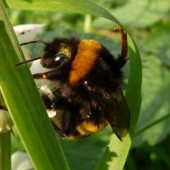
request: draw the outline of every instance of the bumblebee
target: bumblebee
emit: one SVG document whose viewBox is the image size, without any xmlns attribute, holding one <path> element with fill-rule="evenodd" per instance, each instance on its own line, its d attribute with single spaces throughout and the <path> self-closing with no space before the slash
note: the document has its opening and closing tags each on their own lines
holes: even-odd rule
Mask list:
<svg viewBox="0 0 170 170">
<path fill-rule="evenodd" d="M 52 81 L 56 86 L 59 82 L 59 87 L 52 91 L 52 95 L 50 96 L 44 92 L 40 92 L 43 101 L 47 110 L 55 113 L 55 115 L 52 119 L 52 123 L 59 137 L 64 138 L 76 139 L 87 136 L 93 133 L 100 131 L 108 125 L 110 125 L 113 131 L 120 140 L 127 134 L 130 122 L 129 109 L 121 88 L 122 81 L 123 77 L 121 69 L 124 66 L 128 59 L 127 52 L 128 54 L 127 45 L 127 36 L 123 29 L 119 27 L 115 28 L 121 32 L 121 53 L 117 59 L 101 44 L 97 41 L 93 40 L 80 40 L 76 38 L 57 38 L 48 43 L 41 41 L 34 41 L 21 44 L 22 45 L 39 42 L 45 44 L 44 53 L 42 57 L 40 57 L 22 62 L 20 64 L 26 63 L 35 60 L 40 59 L 41 66 L 49 70 L 42 73 L 33 74 L 33 79 L 46 79 Z"/>
</svg>

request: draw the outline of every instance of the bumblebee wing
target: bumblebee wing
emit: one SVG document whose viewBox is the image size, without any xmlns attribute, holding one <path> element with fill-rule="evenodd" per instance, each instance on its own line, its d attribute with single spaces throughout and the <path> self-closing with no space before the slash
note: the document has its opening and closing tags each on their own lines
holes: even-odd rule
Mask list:
<svg viewBox="0 0 170 170">
<path fill-rule="evenodd" d="M 130 115 L 128 106 L 125 98 L 122 91 L 120 89 L 113 98 L 112 96 L 113 99 L 108 100 L 106 106 L 105 104 L 106 108 L 104 110 L 106 111 L 107 119 L 111 126 L 113 130 L 113 131 L 120 140 L 128 133 L 130 122 Z"/>
</svg>

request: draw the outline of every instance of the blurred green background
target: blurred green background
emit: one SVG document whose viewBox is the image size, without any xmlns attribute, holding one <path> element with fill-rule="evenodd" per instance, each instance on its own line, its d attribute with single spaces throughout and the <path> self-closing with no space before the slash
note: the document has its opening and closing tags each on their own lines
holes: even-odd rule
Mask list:
<svg viewBox="0 0 170 170">
<path fill-rule="evenodd" d="M 142 104 L 141 111 L 137 127 L 137 134 L 132 144 L 132 147 L 125 166 L 125 169 L 132 170 L 138 169 L 155 170 L 170 169 L 170 149 L 169 145 L 170 141 L 170 119 L 167 118 L 144 131 L 138 134 L 138 131 L 153 123 L 166 115 L 170 114 L 170 31 L 170 0 L 121 0 L 117 1 L 109 0 L 92 0 L 110 11 L 129 31 L 131 33 L 137 44 L 141 54 L 143 70 L 142 95 Z M 45 24 L 45 32 L 36 38 L 48 41 L 60 36 L 62 37 L 75 36 L 82 38 L 92 38 L 98 40 L 112 52 L 116 56 L 118 55 L 120 48 L 119 49 L 120 38 L 118 34 L 111 31 L 114 25 L 109 21 L 102 18 L 85 16 L 78 14 L 41 11 L 30 11 L 8 10 L 10 18 L 13 25 L 28 24 Z M 61 144 L 71 169 L 76 170 L 80 170 L 92 169 L 95 165 L 96 161 L 100 159 L 107 143 L 112 132 L 109 127 L 103 131 L 84 139 L 76 141 L 71 141 L 61 140 Z M 24 149 L 16 131 L 14 136 L 12 138 L 12 153 Z M 40 44 L 30 46 L 29 56 L 34 57 L 42 54 L 42 48 Z M 124 69 L 125 79 L 128 75 L 128 65 Z"/>
</svg>

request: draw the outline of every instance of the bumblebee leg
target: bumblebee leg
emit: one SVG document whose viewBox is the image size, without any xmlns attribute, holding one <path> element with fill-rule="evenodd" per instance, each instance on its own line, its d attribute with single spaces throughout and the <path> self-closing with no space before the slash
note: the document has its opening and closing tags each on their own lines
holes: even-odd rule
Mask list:
<svg viewBox="0 0 170 170">
<path fill-rule="evenodd" d="M 128 59 L 128 49 L 127 40 L 127 36 L 126 32 L 124 32 L 123 28 L 122 28 L 118 26 L 114 28 L 114 30 L 122 32 L 121 33 L 121 52 L 118 59 L 117 60 L 118 63 L 120 68 L 124 66 L 126 63 Z"/>
<path fill-rule="evenodd" d="M 47 72 L 43 73 L 39 73 L 33 74 L 33 78 L 36 79 L 48 79 L 48 77 L 50 77 L 52 73 L 50 72 Z"/>
<path fill-rule="evenodd" d="M 64 77 L 63 72 L 58 70 L 58 71 L 53 70 L 51 71 L 50 71 L 42 73 L 37 73 L 32 75 L 34 79 L 42 79 L 55 80 L 62 79 Z"/>
<path fill-rule="evenodd" d="M 58 136 L 62 138 L 71 136 L 74 137 L 78 137 L 79 135 L 75 127 L 76 127 L 77 123 L 80 119 L 81 120 L 85 118 L 79 113 L 80 106 L 75 104 L 70 103 L 65 97 L 61 96 L 60 92 L 59 90 L 55 90 L 57 91 L 53 92 L 54 97 L 51 99 L 47 94 L 43 93 L 41 93 L 41 96 L 44 103 L 47 109 L 48 110 L 50 111 L 51 110 L 56 112 L 56 114 L 53 118 L 52 116 L 52 123 L 55 130 Z M 85 108 L 86 112 L 87 110 L 89 115 L 89 109 Z M 86 116 L 87 118 L 87 115 Z"/>
<path fill-rule="evenodd" d="M 55 130 L 59 136 L 59 137 L 63 138 L 67 136 L 65 134 L 53 121 L 52 124 Z"/>
<path fill-rule="evenodd" d="M 54 99 L 53 108 L 55 110 L 57 110 L 56 119 L 60 120 L 60 127 L 64 135 L 69 136 L 73 134 L 76 134 L 75 125 L 76 125 L 76 121 L 80 115 L 78 114 L 78 110 L 79 106 L 75 104 L 70 103 L 65 97 L 61 96 L 60 92 L 58 90 L 53 93 L 55 97 Z"/>
<path fill-rule="evenodd" d="M 53 110 L 54 109 L 53 106 L 54 108 L 54 103 L 53 99 L 49 99 L 51 98 L 46 94 L 47 93 L 41 92 L 40 91 L 41 97 L 45 106 L 47 110 Z M 59 137 L 64 138 L 66 136 L 64 131 L 58 127 L 58 125 L 52 121 L 51 121 L 53 126 Z M 58 116 L 57 114 L 56 116 Z"/>
<path fill-rule="evenodd" d="M 41 94 L 40 94 L 44 104 L 47 110 L 48 108 L 49 110 L 52 109 L 53 102 L 49 97 L 47 94 L 41 92 Z"/>
<path fill-rule="evenodd" d="M 73 124 L 74 126 L 73 120 L 74 122 L 73 118 L 73 114 L 71 110 L 70 112 L 69 110 L 65 112 L 63 119 L 63 130 L 67 136 L 68 135 L 70 134 L 70 133 L 74 128 Z"/>
<path fill-rule="evenodd" d="M 85 104 L 87 105 L 83 105 L 80 109 L 79 113 L 80 113 L 82 119 L 89 119 L 92 113 L 92 112 L 91 108 L 89 104 Z"/>
</svg>

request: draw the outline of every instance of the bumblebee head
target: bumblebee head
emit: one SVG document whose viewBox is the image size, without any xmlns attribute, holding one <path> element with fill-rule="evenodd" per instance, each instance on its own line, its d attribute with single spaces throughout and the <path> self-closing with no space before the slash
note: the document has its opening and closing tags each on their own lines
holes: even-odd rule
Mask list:
<svg viewBox="0 0 170 170">
<path fill-rule="evenodd" d="M 17 64 L 16 65 L 16 66 L 34 61 L 40 59 L 41 65 L 45 68 L 52 69 L 58 69 L 70 64 L 74 58 L 74 55 L 75 57 L 77 51 L 77 47 L 79 43 L 79 40 L 75 38 L 57 38 L 52 41 L 53 42 L 47 43 L 45 42 L 40 40 L 27 42 L 19 45 L 23 45 L 35 43 L 43 43 L 45 46 L 43 55 L 40 57 L 39 57 L 21 62 Z"/>
<path fill-rule="evenodd" d="M 46 44 L 44 51 L 44 53 L 41 59 L 41 63 L 43 67 L 51 69 L 56 68 L 54 69 L 60 68 L 66 65 L 70 64 L 76 53 L 77 49 L 77 45 L 79 42 L 80 41 L 74 38 L 69 39 L 61 38 L 56 38 L 53 42 L 49 43 Z"/>
</svg>

